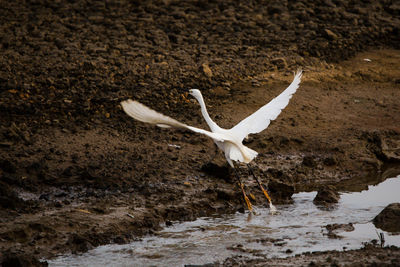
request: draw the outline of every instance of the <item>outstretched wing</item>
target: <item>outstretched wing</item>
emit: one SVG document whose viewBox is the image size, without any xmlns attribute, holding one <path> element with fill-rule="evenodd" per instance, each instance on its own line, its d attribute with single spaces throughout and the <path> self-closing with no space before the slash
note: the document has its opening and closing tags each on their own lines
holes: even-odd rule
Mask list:
<svg viewBox="0 0 400 267">
<path fill-rule="evenodd" d="M 129 99 L 121 102 L 123 109 L 128 115 L 139 121 L 148 123 L 155 124 L 160 127 L 167 128 L 172 127 L 188 129 L 194 132 L 198 133 L 203 134 L 217 141 L 223 142 L 226 141 L 230 141 L 229 137 L 223 136 L 222 134 L 214 133 L 201 129 L 187 125 L 178 121 L 167 116 L 157 112 L 142 104 L 136 101 Z"/>
<path fill-rule="evenodd" d="M 235 137 L 240 138 L 239 140 L 243 140 L 247 135 L 251 134 L 258 133 L 266 129 L 269 125 L 271 120 L 275 120 L 281 112 L 288 104 L 292 96 L 296 91 L 299 86 L 301 79 L 302 75 L 302 71 L 300 69 L 295 75 L 294 79 L 287 89 L 283 91 L 280 95 L 275 98 L 248 117 L 243 120 L 231 129 L 232 133 Z"/>
</svg>

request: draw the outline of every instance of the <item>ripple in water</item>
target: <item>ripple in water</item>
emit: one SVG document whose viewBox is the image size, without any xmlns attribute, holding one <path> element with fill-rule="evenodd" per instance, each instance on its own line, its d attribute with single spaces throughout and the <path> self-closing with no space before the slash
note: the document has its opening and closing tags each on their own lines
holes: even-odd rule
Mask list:
<svg viewBox="0 0 400 267">
<path fill-rule="evenodd" d="M 124 245 L 110 245 L 102 246 L 83 254 L 62 256 L 48 261 L 50 266 L 182 266 L 186 264 L 200 264 L 220 262 L 233 255 L 243 255 L 249 257 L 285 257 L 305 252 L 332 250 L 355 249 L 362 247 L 364 242 L 368 242 L 374 239 L 378 239 L 377 233 L 383 232 L 385 236 L 385 245 L 391 245 L 400 246 L 400 235 L 391 234 L 375 228 L 371 221 L 384 207 L 393 202 L 400 202 L 400 175 L 395 178 L 388 179 L 376 186 L 369 186 L 368 190 L 355 193 L 342 193 L 340 201 L 334 208 L 329 210 L 317 207 L 313 203 L 316 192 L 293 194 L 294 203 L 289 205 L 278 205 L 279 214 L 271 216 L 267 208 L 257 208 L 258 215 L 249 217 L 240 213 L 218 217 L 199 218 L 195 221 L 176 224 L 163 230 L 156 236 L 145 237 L 141 241 L 137 241 Z M 355 230 L 348 232 L 338 232 L 339 238 L 328 238 L 326 224 L 341 224 L 353 223 Z"/>
</svg>

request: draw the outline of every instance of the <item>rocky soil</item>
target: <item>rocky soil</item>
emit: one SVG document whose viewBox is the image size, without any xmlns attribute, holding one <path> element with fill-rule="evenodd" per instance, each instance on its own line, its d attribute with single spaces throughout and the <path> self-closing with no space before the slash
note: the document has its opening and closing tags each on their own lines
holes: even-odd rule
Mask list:
<svg viewBox="0 0 400 267">
<path fill-rule="evenodd" d="M 209 164 L 214 148 L 211 140 L 185 131 L 160 129 L 134 121 L 123 113 L 119 104 L 122 99 L 133 98 L 183 122 L 206 128 L 197 104 L 187 96 L 187 88 L 202 89 L 211 117 L 224 127 L 231 127 L 281 92 L 291 82 L 293 70 L 301 68 L 305 71 L 301 87 L 279 118 L 264 132 L 249 139 L 246 144 L 260 153 L 254 164 L 255 171 L 267 185 L 275 203 L 290 202 L 291 193 L 303 190 L 317 190 L 329 184 L 338 190 L 359 190 L 399 173 L 400 165 L 400 32 L 400 5 L 394 1 L 177 1 L 33 1 L 2 1 L 0 10 L 0 262 L 15 259 L 34 264 L 36 258 L 48 258 L 60 253 L 81 252 L 105 243 L 124 243 L 157 230 L 175 220 L 190 220 L 210 214 L 244 211 L 240 192 L 222 155 L 218 154 Z M 264 206 L 265 200 L 244 167 L 240 172 L 246 180 L 246 190 L 254 195 L 253 203 Z M 397 249 L 382 249 L 377 252 L 391 261 L 398 254 Z M 360 250 L 354 254 L 370 253 Z M 290 262 L 296 265 L 297 257 Z"/>
</svg>

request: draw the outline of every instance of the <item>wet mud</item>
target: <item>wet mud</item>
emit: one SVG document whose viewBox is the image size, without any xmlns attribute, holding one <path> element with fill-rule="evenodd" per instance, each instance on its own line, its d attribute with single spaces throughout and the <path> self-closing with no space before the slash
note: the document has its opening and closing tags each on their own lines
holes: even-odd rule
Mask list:
<svg viewBox="0 0 400 267">
<path fill-rule="evenodd" d="M 198 218 L 194 221 L 184 222 L 175 222 L 168 225 L 153 235 L 146 236 L 127 244 L 112 244 L 101 246 L 82 254 L 76 255 L 67 254 L 48 261 L 51 266 L 106 266 L 110 265 L 121 266 L 133 265 L 138 266 L 175 266 L 212 264 L 210 266 L 221 266 L 225 262 L 233 263 L 233 259 L 250 261 L 267 264 L 279 258 L 285 258 L 306 253 L 334 250 L 342 251 L 359 249 L 368 244 L 380 247 L 400 246 L 400 235 L 388 232 L 374 226 L 371 222 L 376 215 L 391 203 L 400 202 L 400 197 L 397 193 L 400 189 L 400 176 L 385 180 L 377 185 L 368 186 L 368 190 L 364 190 L 360 192 L 340 192 L 341 197 L 338 203 L 328 207 L 312 202 L 318 192 L 302 192 L 292 195 L 292 203 L 276 205 L 278 211 L 272 217 L 268 207 L 255 206 L 256 215 L 251 213 L 218 214 L 214 216 Z M 247 266 L 252 264 L 242 264 Z"/>
<path fill-rule="evenodd" d="M 290 203 L 293 192 L 316 190 L 330 184 L 338 190 L 346 189 L 359 190 L 400 172 L 400 100 L 399 6 L 391 1 L 354 2 L 326 1 L 322 5 L 312 1 L 281 2 L 187 1 L 104 2 L 100 1 L 7 1 L 0 8 L 0 262 L 21 255 L 22 262 L 34 258 L 49 258 L 61 253 L 78 253 L 106 243 L 125 243 L 180 220 L 193 220 L 199 216 L 244 211 L 240 192 L 222 155 L 218 154 L 212 161 L 214 146 L 211 140 L 184 131 L 160 129 L 134 121 L 122 112 L 119 102 L 127 98 L 137 99 L 157 110 L 186 123 L 206 128 L 197 103 L 186 96 L 187 88 L 201 88 L 212 118 L 223 127 L 231 127 L 281 92 L 291 81 L 293 71 L 301 67 L 305 72 L 300 88 L 282 114 L 266 131 L 247 140 L 247 145 L 260 153 L 254 164 L 255 172 L 266 184 L 275 203 Z M 241 168 L 241 175 L 246 181 L 246 190 L 254 195 L 253 203 L 266 206 L 264 197 L 245 168 Z"/>
<path fill-rule="evenodd" d="M 399 258 L 400 256 L 400 249 L 396 247 L 382 248 L 369 244 L 362 249 L 343 252 L 334 251 L 326 252 L 319 252 L 307 253 L 293 257 L 289 257 L 285 259 L 257 260 L 232 258 L 226 260 L 222 266 L 263 266 L 267 265 L 280 267 L 283 266 L 396 266 L 400 264 Z M 218 267 L 222 265 L 212 264 L 207 266 L 213 266 Z"/>
</svg>

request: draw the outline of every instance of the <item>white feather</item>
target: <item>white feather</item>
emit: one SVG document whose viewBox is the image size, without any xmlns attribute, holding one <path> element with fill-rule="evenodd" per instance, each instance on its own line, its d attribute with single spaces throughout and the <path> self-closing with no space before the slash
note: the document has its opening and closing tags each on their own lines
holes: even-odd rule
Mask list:
<svg viewBox="0 0 400 267">
<path fill-rule="evenodd" d="M 197 89 L 191 89 L 190 92 L 200 104 L 202 114 L 212 132 L 190 126 L 157 112 L 138 102 L 130 99 L 121 102 L 122 107 L 127 114 L 137 120 L 148 123 L 155 124 L 160 127 L 165 128 L 173 127 L 180 128 L 184 128 L 207 136 L 213 139 L 219 148 L 224 151 L 228 163 L 233 167 L 232 160 L 246 163 L 250 163 L 256 157 L 258 153 L 242 144 L 243 139 L 250 134 L 259 133 L 268 127 L 271 120 L 275 120 L 282 110 L 288 105 L 289 101 L 299 86 L 303 72 L 299 71 L 295 74 L 294 79 L 287 89 L 282 92 L 279 96 L 275 98 L 248 117 L 243 120 L 231 129 L 224 129 L 218 126 L 210 117 L 207 111 L 201 92 Z"/>
<path fill-rule="evenodd" d="M 251 115 L 243 120 L 231 129 L 224 129 L 218 126 L 210 117 L 207 111 L 201 92 L 197 89 L 191 89 L 190 93 L 194 96 L 201 106 L 201 111 L 204 118 L 212 132 L 187 125 L 155 111 L 140 103 L 129 99 L 120 103 L 127 114 L 137 120 L 148 123 L 155 124 L 160 127 L 165 128 L 174 127 L 187 129 L 207 136 L 213 139 L 219 148 L 225 153 L 225 157 L 230 166 L 234 167 L 232 160 L 246 163 L 250 163 L 259 153 L 247 147 L 242 144 L 243 139 L 250 134 L 258 133 L 266 129 L 269 125 L 271 120 L 275 120 L 284 108 L 288 105 L 289 101 L 299 86 L 303 72 L 299 71 L 295 75 L 294 79 L 287 89 L 278 96 Z M 271 212 L 276 212 L 276 208 L 272 204 L 268 196 Z"/>
<path fill-rule="evenodd" d="M 250 134 L 258 133 L 266 129 L 269 125 L 271 120 L 275 120 L 284 108 L 288 105 L 289 101 L 298 88 L 301 80 L 302 75 L 302 71 L 298 71 L 295 76 L 294 79 L 287 89 L 285 90 L 278 96 L 262 107 L 254 113 L 240 122 L 235 126 L 231 130 L 234 136 L 242 141 L 246 137 Z"/>
<path fill-rule="evenodd" d="M 230 141 L 230 138 L 222 135 L 218 133 L 214 133 L 201 129 L 187 125 L 178 121 L 167 116 L 157 112 L 138 102 L 130 99 L 121 102 L 123 109 L 128 115 L 139 121 L 148 123 L 155 124 L 160 127 L 165 128 L 173 127 L 180 128 L 188 129 L 194 132 L 200 133 L 205 135 L 219 142 Z"/>
</svg>

